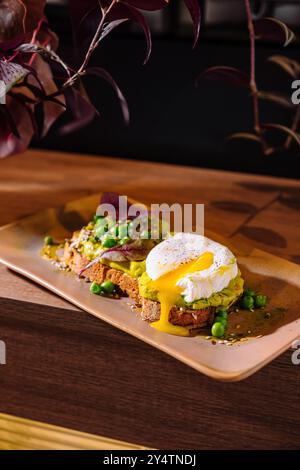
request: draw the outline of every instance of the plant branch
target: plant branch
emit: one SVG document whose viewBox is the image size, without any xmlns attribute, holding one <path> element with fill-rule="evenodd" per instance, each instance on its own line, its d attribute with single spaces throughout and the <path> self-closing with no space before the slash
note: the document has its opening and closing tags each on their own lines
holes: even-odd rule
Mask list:
<svg viewBox="0 0 300 470">
<path fill-rule="evenodd" d="M 267 145 L 264 139 L 260 121 L 259 103 L 258 90 L 256 80 L 256 57 L 255 50 L 256 52 L 255 37 L 255 32 L 253 20 L 250 3 L 250 0 L 245 0 L 245 6 L 247 18 L 247 24 L 249 33 L 250 47 L 250 88 L 252 97 L 253 105 L 253 111 L 254 129 L 256 133 L 260 138 L 264 153 L 266 153 L 267 149 Z"/>
<path fill-rule="evenodd" d="M 61 87 L 61 88 L 52 94 L 48 95 L 48 99 L 61 95 L 64 90 L 68 87 L 73 85 L 81 76 L 85 75 L 85 70 L 95 49 L 97 48 L 105 20 L 107 16 L 113 7 L 119 0 L 113 0 L 107 8 L 101 8 L 102 16 L 96 31 L 83 61 L 78 70 L 70 77 L 66 81 Z"/>
<path fill-rule="evenodd" d="M 297 132 L 298 128 L 300 124 L 300 105 L 298 105 L 297 110 L 294 117 L 291 129 L 293 132 Z M 289 135 L 286 140 L 284 146 L 285 149 L 289 149 L 292 143 L 293 139 L 291 135 Z"/>
</svg>

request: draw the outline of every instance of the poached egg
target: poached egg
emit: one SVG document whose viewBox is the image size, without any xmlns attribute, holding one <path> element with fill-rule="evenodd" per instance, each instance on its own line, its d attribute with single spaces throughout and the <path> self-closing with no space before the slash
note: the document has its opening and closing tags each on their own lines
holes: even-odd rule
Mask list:
<svg viewBox="0 0 300 470">
<path fill-rule="evenodd" d="M 158 298 L 161 304 L 161 312 L 160 319 L 150 325 L 158 330 L 181 336 L 188 336 L 190 331 L 186 328 L 174 325 L 169 322 L 169 312 L 181 295 L 186 302 L 192 302 L 196 300 L 209 297 L 225 288 L 238 274 L 238 268 L 235 256 L 228 248 L 206 237 L 197 234 L 187 233 L 178 233 L 160 243 L 151 250 L 146 259 L 146 271 L 152 282 L 152 286 L 158 293 Z"/>
</svg>

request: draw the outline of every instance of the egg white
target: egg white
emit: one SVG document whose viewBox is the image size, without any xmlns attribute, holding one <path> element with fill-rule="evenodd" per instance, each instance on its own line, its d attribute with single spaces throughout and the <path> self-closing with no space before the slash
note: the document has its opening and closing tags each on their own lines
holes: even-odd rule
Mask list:
<svg viewBox="0 0 300 470">
<path fill-rule="evenodd" d="M 148 275 L 152 280 L 156 280 L 165 274 L 176 269 L 186 263 L 195 260 L 205 252 L 212 252 L 214 257 L 213 262 L 209 268 L 204 270 L 187 274 L 177 281 L 177 285 L 183 288 L 182 294 L 186 302 L 192 302 L 196 300 L 209 297 L 213 294 L 219 292 L 229 285 L 230 281 L 236 277 L 238 273 L 238 268 L 235 256 L 227 247 L 201 235 L 189 233 L 177 233 L 177 234 L 165 240 L 157 245 L 151 250 L 146 259 L 146 271 Z"/>
</svg>

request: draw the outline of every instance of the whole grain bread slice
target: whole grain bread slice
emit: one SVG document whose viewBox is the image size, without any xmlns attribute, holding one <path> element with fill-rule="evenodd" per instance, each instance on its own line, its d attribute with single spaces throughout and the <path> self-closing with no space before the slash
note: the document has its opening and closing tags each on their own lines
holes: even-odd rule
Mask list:
<svg viewBox="0 0 300 470">
<path fill-rule="evenodd" d="M 137 279 L 132 277 L 128 274 L 100 263 L 95 263 L 83 272 L 81 276 L 89 281 L 100 284 L 106 280 L 110 280 L 115 284 L 141 308 L 139 311 L 142 319 L 151 322 L 158 320 L 160 316 L 161 307 L 159 302 L 143 298 L 139 294 L 139 288 Z M 171 310 L 169 316 L 169 321 L 175 325 L 196 328 L 204 327 L 212 322 L 215 308 L 210 308 L 199 310 L 186 309 L 175 306 Z M 74 273 L 79 274 L 88 264 L 90 261 L 74 248 L 66 241 L 64 253 L 64 260 L 67 265 Z"/>
</svg>

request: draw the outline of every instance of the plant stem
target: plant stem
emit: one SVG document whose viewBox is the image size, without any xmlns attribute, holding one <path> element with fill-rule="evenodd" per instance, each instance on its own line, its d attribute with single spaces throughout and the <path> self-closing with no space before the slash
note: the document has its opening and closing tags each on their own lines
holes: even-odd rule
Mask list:
<svg viewBox="0 0 300 470">
<path fill-rule="evenodd" d="M 294 117 L 291 129 L 292 131 L 297 132 L 300 122 L 300 105 L 298 105 L 298 107 Z M 285 149 L 289 149 L 293 140 L 292 136 L 290 135 L 289 135 L 286 140 L 284 145 Z"/>
<path fill-rule="evenodd" d="M 245 6 L 247 18 L 247 24 L 249 33 L 250 47 L 250 88 L 252 97 L 253 105 L 253 111 L 254 129 L 256 133 L 260 138 L 263 149 L 265 154 L 267 149 L 267 145 L 264 139 L 260 122 L 259 103 L 258 90 L 256 80 L 256 71 L 255 38 L 255 32 L 250 3 L 250 0 L 245 0 Z"/>
<path fill-rule="evenodd" d="M 111 10 L 114 5 L 119 1 L 117 0 L 113 0 L 107 8 L 101 8 L 102 16 L 96 31 L 92 40 L 89 46 L 88 50 L 82 63 L 78 70 L 70 77 L 66 81 L 61 87 L 61 88 L 52 94 L 48 95 L 47 99 L 53 98 L 62 94 L 63 90 L 68 87 L 73 85 L 82 75 L 85 75 L 85 70 L 95 49 L 99 43 L 99 37 L 100 37 L 105 20 L 108 14 Z"/>
</svg>

